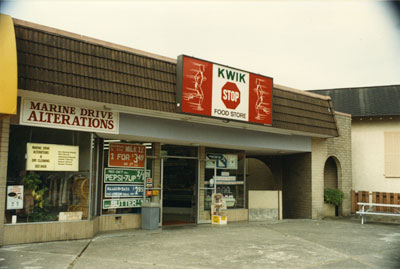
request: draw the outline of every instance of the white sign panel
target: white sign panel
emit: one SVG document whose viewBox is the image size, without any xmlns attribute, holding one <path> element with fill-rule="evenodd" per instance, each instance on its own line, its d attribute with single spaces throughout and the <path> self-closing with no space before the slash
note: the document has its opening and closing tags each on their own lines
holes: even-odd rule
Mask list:
<svg viewBox="0 0 400 269">
<path fill-rule="evenodd" d="M 219 89 L 217 90 L 213 90 L 212 95 L 212 111 L 211 109 L 212 116 L 244 121 L 248 121 L 249 117 L 248 113 L 249 109 L 249 73 L 214 64 L 213 71 L 212 85 L 213 89 Z"/>
<path fill-rule="evenodd" d="M 23 209 L 23 202 L 24 186 L 22 185 L 14 185 L 12 186 L 8 186 L 7 189 L 7 210 L 22 209 Z"/>
<path fill-rule="evenodd" d="M 27 161 L 26 170 L 31 171 L 79 171 L 79 147 L 77 146 L 55 145 L 51 144 L 47 144 L 27 143 Z"/>
<path fill-rule="evenodd" d="M 20 120 L 20 124 L 24 125 L 45 127 L 61 129 L 65 129 L 95 132 L 110 133 L 117 134 L 119 131 L 119 113 L 117 112 L 99 110 L 95 109 L 85 108 L 75 106 L 30 100 L 31 99 L 22 99 L 21 103 Z"/>
</svg>

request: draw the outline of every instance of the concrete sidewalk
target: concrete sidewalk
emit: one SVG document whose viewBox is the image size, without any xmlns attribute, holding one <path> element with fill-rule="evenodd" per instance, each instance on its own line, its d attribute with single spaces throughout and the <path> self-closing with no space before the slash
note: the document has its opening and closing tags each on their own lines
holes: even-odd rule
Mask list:
<svg viewBox="0 0 400 269">
<path fill-rule="evenodd" d="M 251 222 L 231 223 L 225 226 L 216 226 L 206 225 L 170 227 L 153 231 L 134 230 L 104 233 L 91 240 L 64 241 L 0 247 L 0 268 L 400 268 L 400 225 L 371 223 L 363 225 L 357 219 L 332 219 L 330 220 L 286 220 L 278 222 Z"/>
</svg>

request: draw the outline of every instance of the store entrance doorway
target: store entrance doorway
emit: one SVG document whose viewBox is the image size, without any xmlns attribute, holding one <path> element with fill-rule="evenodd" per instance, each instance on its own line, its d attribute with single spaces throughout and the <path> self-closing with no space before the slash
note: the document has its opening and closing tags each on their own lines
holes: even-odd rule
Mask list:
<svg viewBox="0 0 400 269">
<path fill-rule="evenodd" d="M 162 222 L 163 226 L 168 225 L 192 224 L 196 223 L 197 209 L 197 195 L 196 197 L 198 170 L 198 159 L 174 158 L 165 158 L 163 161 L 163 181 Z"/>
</svg>

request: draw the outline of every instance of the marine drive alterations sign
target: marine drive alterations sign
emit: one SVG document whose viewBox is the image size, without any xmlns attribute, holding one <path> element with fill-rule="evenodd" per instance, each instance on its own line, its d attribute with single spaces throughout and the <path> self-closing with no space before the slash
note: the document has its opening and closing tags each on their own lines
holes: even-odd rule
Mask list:
<svg viewBox="0 0 400 269">
<path fill-rule="evenodd" d="M 20 124 L 25 125 L 36 126 L 53 128 L 86 131 L 93 132 L 112 133 L 117 134 L 119 130 L 119 112 L 107 111 L 80 107 L 68 104 L 59 104 L 51 102 L 45 102 L 26 99 L 22 99 L 21 103 Z"/>
<path fill-rule="evenodd" d="M 273 82 L 272 78 L 259 75 L 198 59 L 185 56 L 178 56 L 178 63 L 177 95 L 179 99 L 177 105 L 179 112 L 223 118 L 233 120 L 272 125 L 272 94 Z"/>
</svg>

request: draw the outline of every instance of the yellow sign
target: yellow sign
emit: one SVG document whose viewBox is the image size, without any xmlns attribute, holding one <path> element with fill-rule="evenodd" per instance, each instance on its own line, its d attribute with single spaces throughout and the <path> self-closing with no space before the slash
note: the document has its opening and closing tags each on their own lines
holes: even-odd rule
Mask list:
<svg viewBox="0 0 400 269">
<path fill-rule="evenodd" d="M 0 14 L 0 61 L 0 118 L 4 117 L 4 114 L 10 114 L 15 115 L 17 111 L 17 83 L 18 79 L 17 72 L 17 58 L 16 41 L 14 27 L 12 19 L 9 15 Z"/>
<path fill-rule="evenodd" d="M 227 216 L 213 215 L 212 216 L 212 224 L 227 224 Z"/>
<path fill-rule="evenodd" d="M 79 147 L 77 146 L 61 145 L 45 144 L 27 143 L 27 161 L 26 170 L 29 171 L 79 171 Z"/>
</svg>

